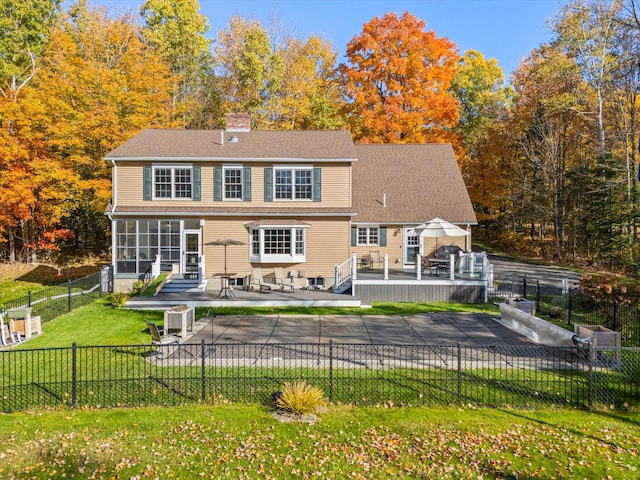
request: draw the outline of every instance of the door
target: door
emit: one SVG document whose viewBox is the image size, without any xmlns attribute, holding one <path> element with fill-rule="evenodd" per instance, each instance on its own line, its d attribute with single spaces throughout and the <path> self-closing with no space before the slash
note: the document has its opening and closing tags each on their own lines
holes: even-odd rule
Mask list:
<svg viewBox="0 0 640 480">
<path fill-rule="evenodd" d="M 184 247 L 182 274 L 186 276 L 197 276 L 199 269 L 201 255 L 200 248 L 200 231 L 191 231 L 185 230 L 184 233 L 183 243 Z"/>
<path fill-rule="evenodd" d="M 421 252 L 421 244 L 420 246 L 421 237 L 414 233 L 409 233 L 412 228 L 404 228 L 404 249 L 403 247 L 404 254 L 404 266 L 415 266 L 415 255 Z"/>
</svg>

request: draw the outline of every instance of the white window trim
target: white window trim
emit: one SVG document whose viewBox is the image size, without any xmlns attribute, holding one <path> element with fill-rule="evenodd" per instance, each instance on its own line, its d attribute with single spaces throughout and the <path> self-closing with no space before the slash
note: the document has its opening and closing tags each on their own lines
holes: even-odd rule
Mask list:
<svg viewBox="0 0 640 480">
<path fill-rule="evenodd" d="M 356 246 L 380 246 L 380 225 L 361 225 L 356 227 L 357 228 L 356 235 Z M 367 243 L 360 243 L 360 229 L 366 229 L 367 231 L 366 235 L 367 239 Z M 374 228 L 377 230 L 377 242 L 373 243 L 370 240 L 371 234 L 370 230 Z"/>
<path fill-rule="evenodd" d="M 194 183 L 193 164 L 154 164 L 152 167 L 152 195 L 153 200 L 176 200 L 178 201 L 183 200 L 190 201 L 193 199 L 194 187 Z M 175 169 L 186 169 L 190 170 L 191 186 L 191 197 L 176 197 Z M 156 169 L 171 169 L 171 197 L 160 197 L 156 196 Z"/>
<path fill-rule="evenodd" d="M 252 243 L 250 247 L 250 263 L 301 263 L 306 262 L 306 251 L 307 245 L 306 230 L 310 226 L 296 225 L 266 225 L 252 228 L 250 234 L 250 238 Z M 289 254 L 266 254 L 264 251 L 264 234 L 266 230 L 290 230 L 290 248 L 291 250 Z M 304 250 L 302 254 L 296 254 L 296 231 L 302 231 L 303 237 L 303 242 Z M 258 230 L 259 236 L 259 252 L 257 255 L 253 253 L 253 232 Z"/>
<path fill-rule="evenodd" d="M 273 188 L 272 197 L 274 202 L 282 201 L 285 202 L 297 201 L 304 202 L 312 202 L 314 197 L 313 170 L 314 169 L 313 165 L 303 164 L 298 164 L 286 165 L 273 165 Z M 292 188 L 292 198 L 289 199 L 285 198 L 277 198 L 276 193 L 276 171 L 288 170 L 292 172 L 291 176 L 292 180 L 291 186 Z M 295 177 L 296 172 L 301 170 L 309 171 L 311 175 L 311 181 L 310 185 L 311 189 L 311 194 L 309 198 L 295 198 L 295 186 L 296 188 Z"/>
<path fill-rule="evenodd" d="M 223 201 L 235 202 L 233 201 L 242 202 L 243 200 L 245 191 L 244 178 L 244 170 L 242 164 L 222 164 L 222 197 Z M 241 191 L 240 198 L 227 198 L 225 170 L 240 170 L 240 179 Z"/>
</svg>

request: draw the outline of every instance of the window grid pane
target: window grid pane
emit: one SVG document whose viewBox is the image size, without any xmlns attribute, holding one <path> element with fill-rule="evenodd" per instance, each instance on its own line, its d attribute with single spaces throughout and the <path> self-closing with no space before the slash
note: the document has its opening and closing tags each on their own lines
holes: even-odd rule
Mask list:
<svg viewBox="0 0 640 480">
<path fill-rule="evenodd" d="M 191 178 L 191 169 L 179 168 L 181 169 L 175 169 L 175 194 L 176 198 L 191 198 L 191 191 L 192 187 Z"/>
<path fill-rule="evenodd" d="M 292 199 L 292 194 L 293 190 L 292 185 L 292 170 L 275 170 L 275 199 Z"/>
<path fill-rule="evenodd" d="M 312 199 L 312 179 L 311 170 L 296 170 L 295 175 L 296 180 L 295 191 L 295 199 Z"/>
<path fill-rule="evenodd" d="M 155 196 L 158 198 L 171 198 L 172 183 L 171 180 L 171 169 L 159 168 L 155 170 Z"/>
<path fill-rule="evenodd" d="M 296 229 L 295 232 L 296 243 L 295 246 L 295 254 L 298 255 L 304 255 L 305 251 L 304 246 L 304 230 L 300 229 Z"/>
<path fill-rule="evenodd" d="M 252 255 L 259 255 L 260 253 L 260 231 L 258 230 L 253 230 L 252 233 Z"/>
<path fill-rule="evenodd" d="M 358 245 L 378 245 L 379 239 L 379 229 L 376 227 L 358 227 L 357 236 L 357 241 Z"/>
<path fill-rule="evenodd" d="M 264 253 L 267 255 L 276 255 L 291 254 L 291 231 L 282 229 L 264 230 Z"/>
<path fill-rule="evenodd" d="M 238 168 L 230 168 L 224 170 L 224 190 L 226 199 L 242 199 L 242 169 Z"/>
</svg>

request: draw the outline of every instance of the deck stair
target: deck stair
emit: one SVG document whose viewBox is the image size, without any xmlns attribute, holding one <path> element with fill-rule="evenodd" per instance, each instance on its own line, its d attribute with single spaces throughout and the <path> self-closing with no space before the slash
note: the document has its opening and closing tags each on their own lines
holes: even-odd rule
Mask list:
<svg viewBox="0 0 640 480">
<path fill-rule="evenodd" d="M 162 293 L 189 293 L 204 292 L 206 288 L 206 279 L 202 283 L 196 278 L 185 278 L 180 275 L 173 275 L 166 283 L 161 290 Z"/>
</svg>

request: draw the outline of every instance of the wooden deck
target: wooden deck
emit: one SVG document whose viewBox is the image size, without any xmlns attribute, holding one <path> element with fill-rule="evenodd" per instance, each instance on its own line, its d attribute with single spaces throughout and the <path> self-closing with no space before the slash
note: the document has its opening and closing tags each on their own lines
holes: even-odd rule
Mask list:
<svg viewBox="0 0 640 480">
<path fill-rule="evenodd" d="M 277 291 L 269 292 L 248 291 L 241 289 L 231 290 L 235 298 L 219 298 L 219 289 L 208 289 L 203 292 L 185 293 L 176 292 L 161 293 L 154 297 L 134 297 L 127 302 L 127 308 L 136 309 L 146 309 L 163 310 L 175 305 L 184 304 L 196 307 L 244 306 L 259 307 L 305 306 L 312 307 L 324 306 L 339 307 L 362 307 L 363 304 L 360 299 L 350 295 L 336 294 L 326 291 L 320 291 L 297 289 L 293 292 L 281 292 Z"/>
<path fill-rule="evenodd" d="M 352 291 L 363 303 L 370 304 L 374 302 L 417 302 L 422 303 L 437 302 L 482 303 L 486 302 L 486 281 L 482 278 L 456 273 L 453 281 L 448 271 L 443 275 L 434 276 L 424 275 L 418 280 L 413 270 L 389 269 L 388 278 L 384 279 L 384 270 L 373 270 L 361 270 L 357 272 L 357 279 L 352 281 Z"/>
</svg>

